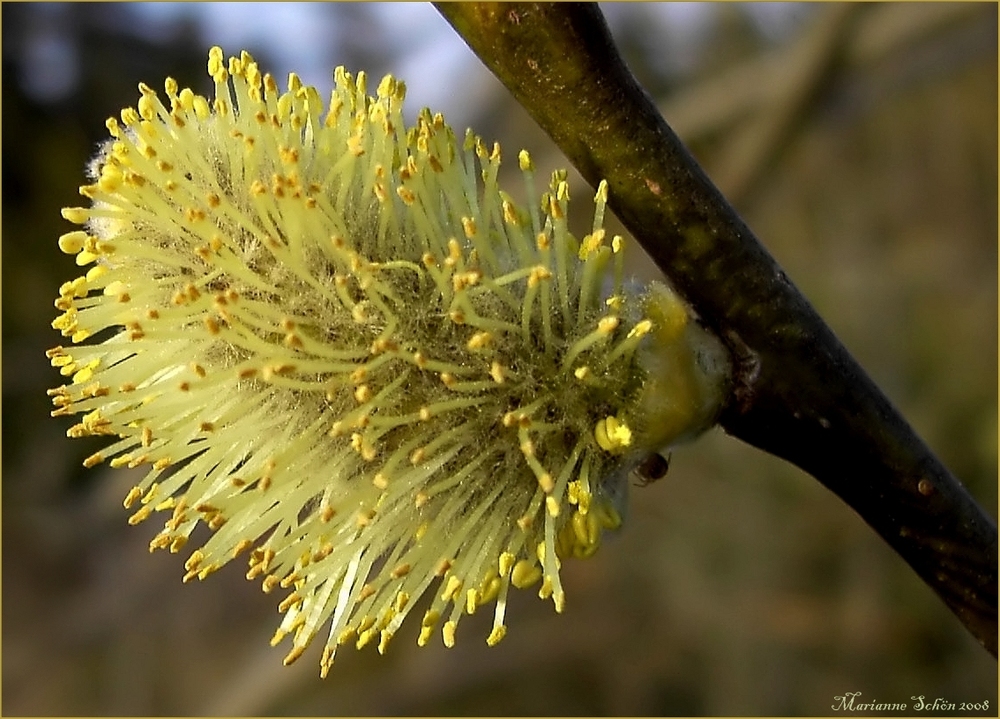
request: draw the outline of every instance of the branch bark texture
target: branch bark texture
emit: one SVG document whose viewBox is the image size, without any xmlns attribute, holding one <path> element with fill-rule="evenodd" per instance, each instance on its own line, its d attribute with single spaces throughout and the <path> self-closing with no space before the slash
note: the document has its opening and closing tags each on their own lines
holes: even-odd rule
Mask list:
<svg viewBox="0 0 1000 719">
<path fill-rule="evenodd" d="M 437 8 L 595 188 L 602 178 L 609 183 L 611 208 L 696 311 L 702 322 L 728 344 L 736 368 L 732 392 L 719 422 L 729 434 L 803 468 L 856 510 L 943 599 L 968 629 L 995 657 L 997 652 L 997 529 L 991 518 L 932 453 L 835 336 L 689 154 L 621 60 L 597 4 L 557 3 L 440 3 Z"/>
</svg>

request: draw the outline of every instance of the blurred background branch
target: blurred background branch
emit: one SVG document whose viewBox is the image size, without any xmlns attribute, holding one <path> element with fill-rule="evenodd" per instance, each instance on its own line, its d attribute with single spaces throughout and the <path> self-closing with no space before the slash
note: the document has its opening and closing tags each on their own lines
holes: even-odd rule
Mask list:
<svg viewBox="0 0 1000 719">
<path fill-rule="evenodd" d="M 753 92 L 768 94 L 765 103 L 744 94 L 749 106 L 724 108 L 730 114 L 740 114 L 739 120 L 714 129 L 732 136 L 727 142 L 727 160 L 713 180 L 733 206 L 740 206 L 745 198 L 779 160 L 782 151 L 796 134 L 797 125 L 808 122 L 809 113 L 843 61 L 845 41 L 865 7 L 859 4 L 834 3 L 823 7 L 797 41 L 775 57 L 773 64 L 753 63 L 752 72 L 724 83 L 715 91 L 720 99 L 724 92 L 731 97 L 741 95 L 731 93 L 734 84 L 739 84 Z M 720 103 L 706 93 L 698 93 L 702 96 L 688 101 L 687 109 Z M 710 131 L 712 117 L 691 124 Z M 672 108 L 667 108 L 662 116 L 673 118 Z M 681 130 L 671 125 L 676 133 Z"/>
<path fill-rule="evenodd" d="M 659 106 L 662 114 L 676 134 L 690 144 L 720 135 L 725 157 L 712 179 L 733 206 L 744 206 L 744 198 L 780 158 L 780 152 L 797 133 L 793 124 L 807 125 L 821 105 L 822 95 L 839 77 L 866 71 L 881 61 L 946 28 L 968 19 L 976 9 L 967 3 L 884 4 L 872 6 L 857 4 L 831 3 L 818 10 L 818 14 L 795 42 L 737 65 L 675 94 Z"/>
<path fill-rule="evenodd" d="M 729 434 L 788 460 L 812 474 L 859 513 L 943 599 L 969 630 L 995 657 L 997 650 L 997 533 L 995 523 L 924 444 L 785 275 L 660 116 L 622 61 L 599 8 L 591 3 L 441 3 L 436 6 L 594 187 L 604 178 L 610 185 L 609 205 L 712 330 L 729 345 L 735 360 L 734 391 L 719 423 Z M 739 197 L 769 169 L 774 153 L 836 65 L 845 32 L 862 6 L 832 5 L 826 7 L 790 53 L 769 113 L 751 128 L 747 143 L 731 159 L 727 182 Z M 771 83 L 771 77 L 757 77 L 756 84 Z"/>
</svg>

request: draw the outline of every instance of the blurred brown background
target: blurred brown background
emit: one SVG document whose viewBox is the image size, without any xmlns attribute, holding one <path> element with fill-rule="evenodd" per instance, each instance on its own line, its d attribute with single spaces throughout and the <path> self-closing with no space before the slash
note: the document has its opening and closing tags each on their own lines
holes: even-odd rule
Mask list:
<svg viewBox="0 0 1000 719">
<path fill-rule="evenodd" d="M 913 704 L 913 696 L 997 705 L 997 666 L 942 604 L 854 513 L 804 473 L 716 432 L 675 452 L 668 478 L 633 492 L 627 525 L 592 559 L 563 566 L 569 605 L 563 617 L 528 592 L 514 592 L 507 639 L 492 650 L 484 645 L 491 618 L 481 613 L 463 621 L 457 648 L 415 647 L 416 626 L 405 627 L 388 652 L 342 650 L 328 681 L 318 680 L 318 645 L 287 670 L 268 641 L 279 618 L 272 599 L 244 579 L 238 562 L 201 584 L 181 586 L 181 557 L 146 551 L 155 526 L 128 527 L 121 500 L 133 480 L 125 470 L 82 469 L 81 460 L 100 446 L 63 436 L 70 422 L 50 419 L 44 390 L 61 382 L 42 354 L 61 339 L 49 326 L 58 285 L 78 273 L 54 242 L 67 229 L 58 208 L 78 204 L 85 163 L 105 134 L 103 119 L 136 102 L 139 80 L 159 88 L 167 74 L 206 93 L 205 54 L 212 43 L 232 54 L 245 46 L 280 77 L 293 67 L 327 94 L 333 65 L 399 75 L 410 85 L 409 116 L 425 104 L 503 144 L 508 161 L 523 146 L 548 170 L 565 162 L 429 5 L 8 4 L 3 4 L 3 435 L 3 713 L 23 715 L 124 714 L 831 715 L 836 695 L 862 691 L 862 700 Z M 997 9 L 995 4 L 787 5 L 606 5 L 604 9 L 627 59 L 674 126 L 806 295 L 935 451 L 995 517 L 997 502 Z M 587 215 L 589 188 L 571 175 L 576 210 Z M 655 269 L 634 252 L 632 271 L 645 280 L 656 276 Z"/>
</svg>

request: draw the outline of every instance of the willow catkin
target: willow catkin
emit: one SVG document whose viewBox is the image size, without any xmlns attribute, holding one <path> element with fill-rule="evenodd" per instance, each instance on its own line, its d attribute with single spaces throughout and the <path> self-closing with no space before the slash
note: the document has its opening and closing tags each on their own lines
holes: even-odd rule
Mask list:
<svg viewBox="0 0 1000 719">
<path fill-rule="evenodd" d="M 685 306 L 662 284 L 634 293 L 622 284 L 621 237 L 608 237 L 602 226 L 608 187 L 597 189 L 593 230 L 579 241 L 567 229 L 568 184 L 558 171 L 540 201 L 523 211 L 496 185 L 501 153 L 470 132 L 460 141 L 440 116 L 424 110 L 409 129 L 401 118 L 404 84 L 387 76 L 369 98 L 365 78 L 337 69 L 329 107 L 293 74 L 283 94 L 247 52 L 228 60 L 214 47 L 207 63 L 216 91 L 211 101 L 166 79 L 166 105 L 144 84 L 138 104 L 107 123 L 111 138 L 92 164 L 93 182 L 80 188 L 92 205 L 64 210 L 64 218 L 83 227 L 60 237 L 59 246 L 89 271 L 61 287 L 54 326 L 73 344 L 47 353 L 69 383 L 50 391 L 58 415 L 83 415 L 69 436 L 107 435 L 111 444 L 84 463 L 148 469 L 124 501 L 135 524 L 157 513 L 167 519 L 149 547 L 181 551 L 200 521 L 214 533 L 186 559 L 184 580 L 203 579 L 240 554 L 249 557 L 248 579 L 261 579 L 264 591 L 284 590 L 274 644 L 291 634 L 290 664 L 327 627 L 321 667 L 325 676 L 340 644 L 387 646 L 420 595 L 431 594 L 417 641 L 424 645 L 437 626 L 450 647 L 461 616 L 492 605 L 491 645 L 503 639 L 508 589 L 534 587 L 561 612 L 560 558 L 590 556 L 605 529 L 618 528 L 622 482 L 640 458 L 710 424 L 719 403 L 726 369 L 712 340 L 693 323 Z M 523 151 L 518 160 L 532 197 L 534 179 L 531 158 Z"/>
</svg>

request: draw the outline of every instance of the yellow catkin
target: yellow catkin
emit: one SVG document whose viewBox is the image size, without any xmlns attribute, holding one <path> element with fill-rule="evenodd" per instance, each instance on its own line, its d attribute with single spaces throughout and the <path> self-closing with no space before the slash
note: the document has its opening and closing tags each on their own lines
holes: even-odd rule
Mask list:
<svg viewBox="0 0 1000 719">
<path fill-rule="evenodd" d="M 55 243 L 87 271 L 59 288 L 53 327 L 67 339 L 47 353 L 63 384 L 50 392 L 56 417 L 80 414 L 68 435 L 106 437 L 107 446 L 83 462 L 145 470 L 123 501 L 134 524 L 159 514 L 166 522 L 149 547 L 178 553 L 192 537 L 204 542 L 185 562 L 184 581 L 203 580 L 231 560 L 247 561 L 246 575 L 269 593 L 285 589 L 275 643 L 293 640 L 283 663 L 292 664 L 322 633 L 321 673 L 329 672 L 339 645 L 375 645 L 383 653 L 422 593 L 430 595 L 417 643 L 426 644 L 439 629 L 445 646 L 454 646 L 461 617 L 494 605 L 490 646 L 504 638 L 507 589 L 535 588 L 560 611 L 566 599 L 558 576 L 562 559 L 592 555 L 603 532 L 619 527 L 627 473 L 646 455 L 711 424 L 727 371 L 723 356 L 665 284 L 633 292 L 616 275 L 623 239 L 608 239 L 602 226 L 607 185 L 597 191 L 593 229 L 581 242 L 567 228 L 569 189 L 564 172 L 556 172 L 540 202 L 529 153 L 517 157 L 532 199 L 521 209 L 496 184 L 501 154 L 470 132 L 458 137 L 441 116 L 423 109 L 409 127 L 402 114 L 405 84 L 389 76 L 376 83 L 338 67 L 329 104 L 292 74 L 286 91 L 245 52 L 229 58 L 213 47 L 206 62 L 215 97 L 204 97 L 168 78 L 162 92 L 141 84 L 137 103 L 106 123 L 110 137 L 93 162 L 94 180 L 80 191 L 93 205 L 62 210 L 71 227 Z"/>
</svg>

